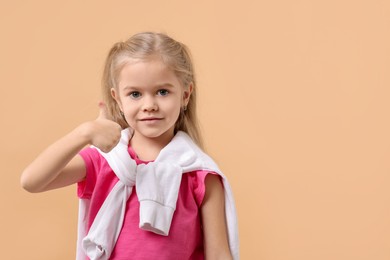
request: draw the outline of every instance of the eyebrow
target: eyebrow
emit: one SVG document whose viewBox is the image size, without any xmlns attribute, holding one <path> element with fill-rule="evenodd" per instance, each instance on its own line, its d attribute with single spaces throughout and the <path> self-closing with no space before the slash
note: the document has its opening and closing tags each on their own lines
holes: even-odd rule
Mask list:
<svg viewBox="0 0 390 260">
<path fill-rule="evenodd" d="M 158 84 L 152 87 L 155 89 L 164 88 L 173 88 L 174 86 L 170 83 L 161 83 L 163 84 Z M 143 87 L 128 85 L 123 88 L 123 90 L 137 90 Z"/>
</svg>

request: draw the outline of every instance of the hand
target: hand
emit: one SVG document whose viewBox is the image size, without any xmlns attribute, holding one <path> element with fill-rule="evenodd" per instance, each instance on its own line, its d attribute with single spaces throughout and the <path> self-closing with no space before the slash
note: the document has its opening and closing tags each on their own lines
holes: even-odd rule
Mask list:
<svg viewBox="0 0 390 260">
<path fill-rule="evenodd" d="M 87 127 L 89 135 L 90 140 L 90 144 L 94 145 L 102 151 L 107 153 L 113 149 L 118 143 L 121 137 L 121 127 L 117 122 L 112 121 L 108 113 L 106 105 L 102 102 L 99 102 L 99 115 L 96 120 L 88 122 L 88 127 Z"/>
</svg>

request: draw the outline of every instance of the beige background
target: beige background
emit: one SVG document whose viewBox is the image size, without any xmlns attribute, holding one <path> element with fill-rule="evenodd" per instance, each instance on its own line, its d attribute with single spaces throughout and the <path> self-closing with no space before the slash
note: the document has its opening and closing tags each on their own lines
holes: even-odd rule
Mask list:
<svg viewBox="0 0 390 260">
<path fill-rule="evenodd" d="M 208 150 L 229 178 L 235 194 L 239 217 L 242 259 L 287 260 L 338 260 L 353 259 L 390 260 L 390 101 L 390 2 L 383 0 L 358 1 L 350 0 L 311 1 L 307 0 L 245 1 L 98 1 L 94 0 L 48 1 L 0 1 L 0 19 L 1 139 L 0 220 L 2 259 L 75 259 L 77 203 L 74 186 L 42 194 L 29 194 L 20 188 L 19 177 L 24 167 L 46 146 L 82 122 L 96 117 L 103 60 L 111 44 L 139 31 L 152 30 L 165 32 L 188 44 L 194 54 L 199 83 L 201 122 Z"/>
</svg>

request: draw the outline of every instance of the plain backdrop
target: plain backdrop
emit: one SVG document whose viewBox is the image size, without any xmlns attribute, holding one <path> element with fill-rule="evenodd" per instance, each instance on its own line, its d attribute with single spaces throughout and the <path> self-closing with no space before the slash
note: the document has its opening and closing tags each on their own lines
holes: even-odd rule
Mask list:
<svg viewBox="0 0 390 260">
<path fill-rule="evenodd" d="M 97 118 L 97 104 L 100 99 L 100 80 L 105 57 L 112 44 L 140 31 L 164 32 L 189 46 L 194 57 L 199 89 L 199 112 L 207 149 L 228 177 L 233 189 L 238 209 L 242 259 L 283 260 L 390 260 L 390 101 L 390 2 L 383 0 L 301 0 L 185 1 L 181 0 L 111 1 L 86 0 L 52 1 L 0 1 L 0 99 L 1 131 L 0 164 L 2 168 L 0 178 L 0 220 L 2 259 L 75 259 L 77 210 L 76 186 L 40 194 L 30 194 L 21 189 L 19 179 L 22 171 L 40 151 L 84 121 Z"/>
</svg>

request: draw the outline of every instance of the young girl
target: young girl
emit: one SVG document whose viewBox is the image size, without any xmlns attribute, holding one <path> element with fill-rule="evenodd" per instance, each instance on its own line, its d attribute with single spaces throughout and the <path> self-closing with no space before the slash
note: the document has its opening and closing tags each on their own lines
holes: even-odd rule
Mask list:
<svg viewBox="0 0 390 260">
<path fill-rule="evenodd" d="M 77 259 L 238 259 L 238 237 L 234 203 L 229 184 L 214 162 L 200 148 L 202 144 L 197 124 L 196 107 L 196 84 L 192 62 L 187 47 L 164 34 L 147 32 L 134 35 L 128 41 L 116 43 L 111 49 L 106 60 L 103 78 L 103 90 L 104 102 L 99 103 L 100 113 L 96 120 L 85 122 L 47 148 L 24 171 L 21 178 L 22 187 L 31 192 L 41 192 L 77 183 L 80 201 L 79 232 Z"/>
</svg>

